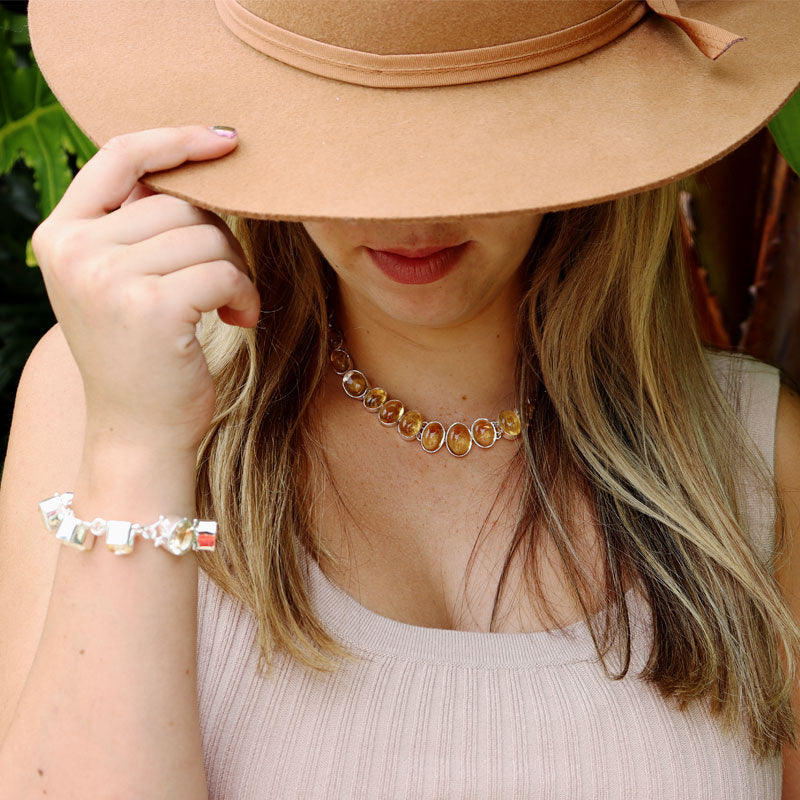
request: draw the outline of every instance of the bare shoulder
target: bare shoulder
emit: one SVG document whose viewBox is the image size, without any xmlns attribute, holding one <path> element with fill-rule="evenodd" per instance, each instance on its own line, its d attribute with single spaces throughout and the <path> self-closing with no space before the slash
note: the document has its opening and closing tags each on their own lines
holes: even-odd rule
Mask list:
<svg viewBox="0 0 800 800">
<path fill-rule="evenodd" d="M 787 559 L 776 570 L 776 577 L 786 598 L 791 604 L 800 621 L 800 396 L 791 388 L 782 382 L 779 389 L 775 434 L 774 467 L 775 478 L 778 491 L 785 506 L 786 514 Z"/>
<path fill-rule="evenodd" d="M 69 491 L 77 475 L 84 433 L 84 394 L 80 374 L 60 328 L 57 324 L 43 336 L 28 358 L 18 385 L 7 450 L 0 483 L 0 642 L 0 676 L 0 742 L 3 738 L 37 648 L 51 592 L 59 545 L 45 528 L 36 503 L 57 491 Z"/>
<path fill-rule="evenodd" d="M 792 610 L 795 619 L 800 623 L 800 395 L 782 382 L 779 391 L 776 420 L 774 466 L 776 484 L 786 510 L 786 526 L 785 531 L 787 557 L 776 566 L 775 575 L 782 592 Z M 782 750 L 783 764 L 782 797 L 800 797 L 800 752 L 785 744 Z M 800 712 L 800 685 L 793 694 L 792 700 L 796 715 Z"/>
</svg>

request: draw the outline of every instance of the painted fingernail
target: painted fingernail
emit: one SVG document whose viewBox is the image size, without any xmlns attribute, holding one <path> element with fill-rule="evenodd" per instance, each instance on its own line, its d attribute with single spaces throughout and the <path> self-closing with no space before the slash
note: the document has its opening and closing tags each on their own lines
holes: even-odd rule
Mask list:
<svg viewBox="0 0 800 800">
<path fill-rule="evenodd" d="M 208 127 L 212 132 L 220 136 L 228 138 L 233 138 L 237 136 L 237 132 L 235 128 L 227 126 L 221 125 L 216 125 Z"/>
</svg>

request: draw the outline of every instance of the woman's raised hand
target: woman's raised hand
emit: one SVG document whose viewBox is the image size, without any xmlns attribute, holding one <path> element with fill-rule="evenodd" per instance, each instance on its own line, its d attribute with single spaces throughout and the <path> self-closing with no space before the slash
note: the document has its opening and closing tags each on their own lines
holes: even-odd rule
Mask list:
<svg viewBox="0 0 800 800">
<path fill-rule="evenodd" d="M 151 192 L 136 181 L 144 174 L 175 167 L 188 160 L 197 161 L 223 156 L 232 150 L 238 140 L 221 137 L 202 125 L 144 130 L 111 138 L 78 172 L 54 211 L 35 230 L 32 242 L 53 310 L 80 370 L 85 388 L 87 436 L 108 443 L 189 453 L 196 449 L 211 421 L 214 404 L 214 385 L 194 331 L 203 311 L 218 309 L 221 320 L 248 328 L 256 324 L 260 310 L 259 294 L 249 276 L 242 248 L 220 216 L 175 197 Z"/>
</svg>

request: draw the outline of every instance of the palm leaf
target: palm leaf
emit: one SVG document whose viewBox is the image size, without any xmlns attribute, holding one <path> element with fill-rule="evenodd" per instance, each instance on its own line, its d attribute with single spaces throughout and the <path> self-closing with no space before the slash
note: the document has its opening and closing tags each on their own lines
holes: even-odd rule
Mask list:
<svg viewBox="0 0 800 800">
<path fill-rule="evenodd" d="M 800 174 L 800 90 L 797 90 L 787 103 L 770 122 L 767 127 L 772 135 L 779 150 L 795 173 Z"/>
<path fill-rule="evenodd" d="M 6 174 L 18 160 L 22 159 L 33 173 L 40 218 L 46 218 L 56 206 L 73 178 L 73 171 L 67 156 L 72 155 L 79 169 L 97 149 L 69 117 L 53 94 L 30 55 L 26 16 L 0 7 L 0 174 Z M 26 261 L 31 267 L 36 264 L 29 240 L 26 245 Z M 28 52 L 28 58 L 23 57 L 25 48 Z"/>
</svg>

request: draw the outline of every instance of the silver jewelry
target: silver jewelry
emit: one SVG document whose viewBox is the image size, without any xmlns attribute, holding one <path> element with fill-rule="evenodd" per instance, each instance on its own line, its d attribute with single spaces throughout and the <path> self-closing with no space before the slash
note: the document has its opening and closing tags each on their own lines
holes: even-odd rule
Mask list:
<svg viewBox="0 0 800 800">
<path fill-rule="evenodd" d="M 125 555 L 132 552 L 136 535 L 153 541 L 155 547 L 162 547 L 174 555 L 179 556 L 191 550 L 215 551 L 217 526 L 215 521 L 173 516 L 168 517 L 161 515 L 156 522 L 146 526 L 125 521 L 96 518 L 90 522 L 76 518 L 71 508 L 73 493 L 69 492 L 57 493 L 38 503 L 47 528 L 55 533 L 56 539 L 63 544 L 85 551 L 92 549 L 96 538 L 105 534 L 107 548 L 117 555 Z"/>
</svg>

